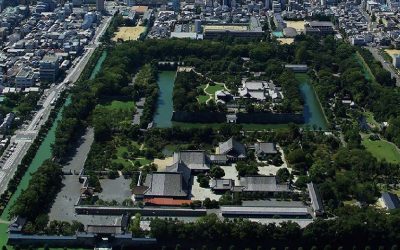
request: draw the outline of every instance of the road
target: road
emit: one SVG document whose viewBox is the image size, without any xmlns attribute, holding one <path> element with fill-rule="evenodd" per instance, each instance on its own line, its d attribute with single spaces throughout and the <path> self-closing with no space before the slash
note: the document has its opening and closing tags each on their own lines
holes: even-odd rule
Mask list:
<svg viewBox="0 0 400 250">
<path fill-rule="evenodd" d="M 380 54 L 378 49 L 377 48 L 368 46 L 367 49 L 371 52 L 375 59 L 379 61 L 383 65 L 384 69 L 385 69 L 390 72 L 392 77 L 396 79 L 396 86 L 400 87 L 400 78 L 396 71 L 395 70 L 391 65 L 390 62 L 386 62 L 382 55 Z"/>
<path fill-rule="evenodd" d="M 99 40 L 106 30 L 111 21 L 112 17 L 106 15 L 97 30 L 92 40 L 85 48 L 85 50 L 81 58 L 73 68 L 69 72 L 64 81 L 57 85 L 53 84 L 49 89 L 45 90 L 40 102 L 43 106 L 36 113 L 28 124 L 25 124 L 11 137 L 9 145 L 0 158 L 0 194 L 4 193 L 10 180 L 11 180 L 18 166 L 36 137 L 42 125 L 48 120 L 50 113 L 53 108 L 53 104 L 59 97 L 61 93 L 67 86 L 67 81 L 72 85 L 76 82 L 96 48 L 101 44 Z"/>
</svg>

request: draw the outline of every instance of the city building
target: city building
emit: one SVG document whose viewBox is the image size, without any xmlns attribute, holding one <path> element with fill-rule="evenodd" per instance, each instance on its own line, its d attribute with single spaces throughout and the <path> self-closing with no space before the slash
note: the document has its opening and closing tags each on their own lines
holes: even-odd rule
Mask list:
<svg viewBox="0 0 400 250">
<path fill-rule="evenodd" d="M 96 10 L 100 12 L 103 12 L 104 10 L 104 0 L 96 0 Z"/>
<path fill-rule="evenodd" d="M 334 32 L 334 26 L 332 22 L 320 21 L 312 21 L 307 24 L 305 24 L 305 33 L 308 35 L 326 35 L 333 34 Z"/>
<path fill-rule="evenodd" d="M 57 79 L 59 71 L 59 57 L 53 54 L 48 54 L 43 57 L 43 58 L 40 62 L 40 79 L 43 80 L 50 81 L 54 82 Z"/>
<path fill-rule="evenodd" d="M 15 78 L 15 87 L 18 88 L 27 88 L 33 86 L 35 82 L 34 74 L 31 68 L 23 67 L 18 73 Z"/>
<path fill-rule="evenodd" d="M 400 54 L 395 54 L 392 56 L 393 60 L 393 66 L 397 68 L 400 68 Z"/>
</svg>

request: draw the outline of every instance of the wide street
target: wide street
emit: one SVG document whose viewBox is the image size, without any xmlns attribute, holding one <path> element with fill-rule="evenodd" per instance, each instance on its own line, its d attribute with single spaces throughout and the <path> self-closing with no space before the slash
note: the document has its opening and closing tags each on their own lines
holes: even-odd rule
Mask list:
<svg viewBox="0 0 400 250">
<path fill-rule="evenodd" d="M 56 85 L 53 84 L 49 89 L 45 90 L 43 95 L 39 103 L 43 103 L 41 107 L 34 115 L 32 119 L 28 124 L 24 124 L 10 139 L 10 144 L 4 152 L 0 159 L 0 195 L 8 188 L 6 187 L 13 176 L 19 164 L 25 155 L 33 141 L 36 137 L 41 127 L 47 120 L 53 107 L 53 103 L 59 98 L 61 92 L 64 90 L 68 82 L 72 85 L 76 82 L 96 48 L 101 44 L 99 41 L 113 18 L 109 16 L 105 16 L 88 46 L 86 46 L 82 56 L 78 63 L 69 70 L 68 74 L 65 78 L 64 81 Z"/>
</svg>

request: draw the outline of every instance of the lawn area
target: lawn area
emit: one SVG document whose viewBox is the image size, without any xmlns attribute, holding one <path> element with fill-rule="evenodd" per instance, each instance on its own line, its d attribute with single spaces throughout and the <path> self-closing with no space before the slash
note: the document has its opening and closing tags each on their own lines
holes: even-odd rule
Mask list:
<svg viewBox="0 0 400 250">
<path fill-rule="evenodd" d="M 213 86 L 209 85 L 207 88 L 207 85 L 201 85 L 201 87 L 200 87 L 206 95 L 202 95 L 198 96 L 198 99 L 199 103 L 207 103 L 205 102 L 209 99 L 210 95 L 212 99 L 215 100 L 215 92 L 221 90 L 225 89 L 224 85 L 221 84 L 217 84 Z"/>
<path fill-rule="evenodd" d="M 202 96 L 198 96 L 198 101 L 201 105 L 201 103 L 206 103 L 206 102 L 209 98 L 209 96 L 207 95 L 200 95 Z"/>
<path fill-rule="evenodd" d="M 398 149 L 392 144 L 384 140 L 381 140 L 373 141 L 366 137 L 366 138 L 363 139 L 362 143 L 366 148 L 374 156 L 379 160 L 386 160 L 387 162 L 400 164 L 400 153 Z"/>
<path fill-rule="evenodd" d="M 363 113 L 366 119 L 367 123 L 373 125 L 373 126 L 378 127 L 379 125 L 379 123 L 375 121 L 373 113 L 369 111 L 367 111 Z"/>
<path fill-rule="evenodd" d="M 123 156 L 125 152 L 128 153 L 129 153 L 128 147 L 126 146 L 119 146 L 117 149 L 117 154 L 116 152 L 117 158 L 118 159 L 114 159 L 111 161 L 118 164 L 122 164 L 125 166 L 130 166 L 136 161 L 137 161 L 142 165 L 146 165 L 152 162 L 152 160 L 147 159 L 143 157 L 139 157 L 133 160 L 125 159 Z M 140 146 L 135 142 L 134 141 L 131 145 L 137 148 L 140 148 Z"/>
<path fill-rule="evenodd" d="M 209 85 L 204 91 L 207 93 L 211 94 L 213 99 L 215 98 L 215 92 L 221 90 L 225 89 L 224 88 L 224 86 L 222 85 L 217 84 L 213 86 Z"/>
<path fill-rule="evenodd" d="M 125 101 L 113 100 L 111 103 L 103 104 L 102 105 L 107 108 L 115 110 L 126 109 L 130 109 L 135 107 L 135 105 L 133 101 Z"/>
</svg>

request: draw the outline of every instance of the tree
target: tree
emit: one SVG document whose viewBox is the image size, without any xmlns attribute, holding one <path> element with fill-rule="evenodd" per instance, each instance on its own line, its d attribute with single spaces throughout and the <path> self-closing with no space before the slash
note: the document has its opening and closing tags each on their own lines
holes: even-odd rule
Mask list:
<svg viewBox="0 0 400 250">
<path fill-rule="evenodd" d="M 202 173 L 197 176 L 197 181 L 200 185 L 200 187 L 207 188 L 209 187 L 209 177 L 206 176 Z"/>
<path fill-rule="evenodd" d="M 258 167 L 256 166 L 254 162 L 246 162 L 239 161 L 236 165 L 236 169 L 238 172 L 239 176 L 256 175 L 258 172 Z"/>
<path fill-rule="evenodd" d="M 281 183 L 287 182 L 289 180 L 290 174 L 289 170 L 286 168 L 281 168 L 277 171 L 276 178 L 277 176 L 277 181 Z"/>
<path fill-rule="evenodd" d="M 221 178 L 226 175 L 225 174 L 224 170 L 222 168 L 218 166 L 215 166 L 211 168 L 210 172 L 210 176 L 217 179 Z"/>
</svg>

